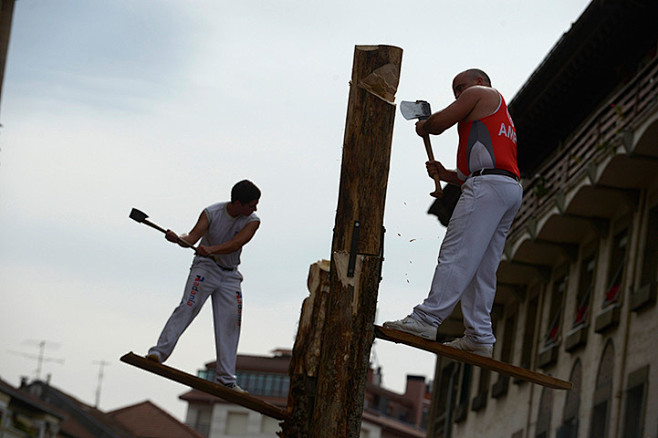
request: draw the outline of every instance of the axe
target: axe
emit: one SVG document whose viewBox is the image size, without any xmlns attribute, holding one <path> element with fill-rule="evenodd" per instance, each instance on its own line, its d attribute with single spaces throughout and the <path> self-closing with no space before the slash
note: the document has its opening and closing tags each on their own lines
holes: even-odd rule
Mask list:
<svg viewBox="0 0 658 438">
<path fill-rule="evenodd" d="M 406 120 L 418 119 L 419 120 L 426 120 L 431 114 L 430 104 L 426 101 L 418 100 L 414 102 L 410 101 L 402 101 L 400 104 L 400 109 L 403 116 Z M 435 183 L 435 190 L 429 194 L 437 199 L 443 196 L 443 192 L 441 186 L 439 176 L 435 175 L 433 178 Z M 435 161 L 429 136 L 424 136 L 423 139 L 428 158 L 431 161 Z"/>
<path fill-rule="evenodd" d="M 147 220 L 148 216 L 143 212 L 137 209 L 133 208 L 130 213 L 129 217 L 137 222 L 142 223 L 155 229 L 165 234 L 167 231 L 161 227 L 151 221 Z M 191 248 L 196 251 L 196 247 L 189 243 L 179 237 L 180 241 Z"/>
</svg>

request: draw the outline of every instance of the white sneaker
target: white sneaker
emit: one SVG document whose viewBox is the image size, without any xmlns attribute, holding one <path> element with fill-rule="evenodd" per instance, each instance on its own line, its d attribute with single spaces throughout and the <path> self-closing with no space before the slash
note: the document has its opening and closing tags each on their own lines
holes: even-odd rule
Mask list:
<svg viewBox="0 0 658 438">
<path fill-rule="evenodd" d="M 160 357 L 155 353 L 150 353 L 145 356 L 145 357 L 147 360 L 159 363 L 161 363 Z"/>
<path fill-rule="evenodd" d="M 479 355 L 485 357 L 492 358 L 493 354 L 493 344 L 483 344 L 475 342 L 470 338 L 465 336 L 446 343 L 443 343 L 443 345 L 447 346 Z"/>
<path fill-rule="evenodd" d="M 438 328 L 423 321 L 420 321 L 410 316 L 403 318 L 405 319 L 394 321 L 388 321 L 383 324 L 384 327 L 408 333 L 427 339 L 434 341 L 436 340 L 437 330 Z"/>
<path fill-rule="evenodd" d="M 248 394 L 248 391 L 245 390 L 235 383 L 231 383 L 229 384 L 224 384 L 225 387 L 234 391 L 244 394 Z"/>
</svg>

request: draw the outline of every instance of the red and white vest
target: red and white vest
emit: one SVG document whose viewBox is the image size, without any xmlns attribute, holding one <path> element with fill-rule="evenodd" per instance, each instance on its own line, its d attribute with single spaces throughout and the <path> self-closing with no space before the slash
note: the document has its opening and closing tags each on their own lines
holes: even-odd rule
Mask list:
<svg viewBox="0 0 658 438">
<path fill-rule="evenodd" d="M 481 119 L 468 122 L 458 122 L 459 143 L 457 155 L 457 168 L 459 179 L 463 181 L 472 173 L 484 169 L 502 169 L 511 172 L 520 178 L 517 160 L 517 139 L 515 127 L 503 98 L 500 94 L 500 104 L 494 113 Z"/>
</svg>

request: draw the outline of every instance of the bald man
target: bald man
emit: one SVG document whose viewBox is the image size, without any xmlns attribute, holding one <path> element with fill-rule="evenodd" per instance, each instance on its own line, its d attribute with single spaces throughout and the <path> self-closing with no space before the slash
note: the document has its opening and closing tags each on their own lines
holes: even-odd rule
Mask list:
<svg viewBox="0 0 658 438">
<path fill-rule="evenodd" d="M 428 297 L 413 309 L 412 313 L 401 320 L 384 322 L 384 326 L 413 334 L 428 339 L 435 340 L 438 326 L 451 314 L 457 303 L 461 302 L 465 329 L 464 336 L 444 345 L 492 358 L 495 339 L 492 328 L 491 315 L 496 289 L 496 273 L 502 254 L 508 230 L 521 204 L 522 190 L 517 162 L 517 141 L 515 128 L 502 95 L 492 87 L 489 76 L 481 69 L 470 69 L 456 75 L 452 84 L 455 101 L 423 121 L 416 122 L 416 131 L 419 136 L 438 135 L 457 123 L 459 138 L 456 170 L 448 170 L 438 161 L 426 162 L 426 168 L 430 178 L 437 174 L 440 179 L 449 183 L 461 185 L 462 192 L 449 223 L 440 250 L 437 264 Z"/>
</svg>

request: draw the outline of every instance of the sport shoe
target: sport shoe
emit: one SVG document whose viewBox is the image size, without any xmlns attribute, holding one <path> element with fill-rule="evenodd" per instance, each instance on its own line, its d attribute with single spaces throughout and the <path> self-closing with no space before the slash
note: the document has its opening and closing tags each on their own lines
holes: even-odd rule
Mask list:
<svg viewBox="0 0 658 438">
<path fill-rule="evenodd" d="M 427 339 L 434 341 L 436 340 L 437 331 L 437 327 L 431 325 L 423 321 L 420 321 L 410 316 L 403 318 L 405 319 L 394 321 L 388 321 L 383 324 L 384 327 L 408 333 Z"/>
<path fill-rule="evenodd" d="M 239 393 L 248 394 L 248 391 L 245 390 L 235 383 L 231 383 L 227 384 L 224 384 L 225 387 Z"/>
<path fill-rule="evenodd" d="M 492 358 L 493 354 L 493 344 L 482 344 L 474 342 L 471 338 L 465 336 L 449 342 L 443 343 L 443 345 L 475 354 L 485 357 Z"/>
<path fill-rule="evenodd" d="M 152 361 L 159 363 L 161 363 L 160 357 L 156 354 L 154 353 L 150 353 L 145 356 L 145 357 L 147 360 Z"/>
</svg>

